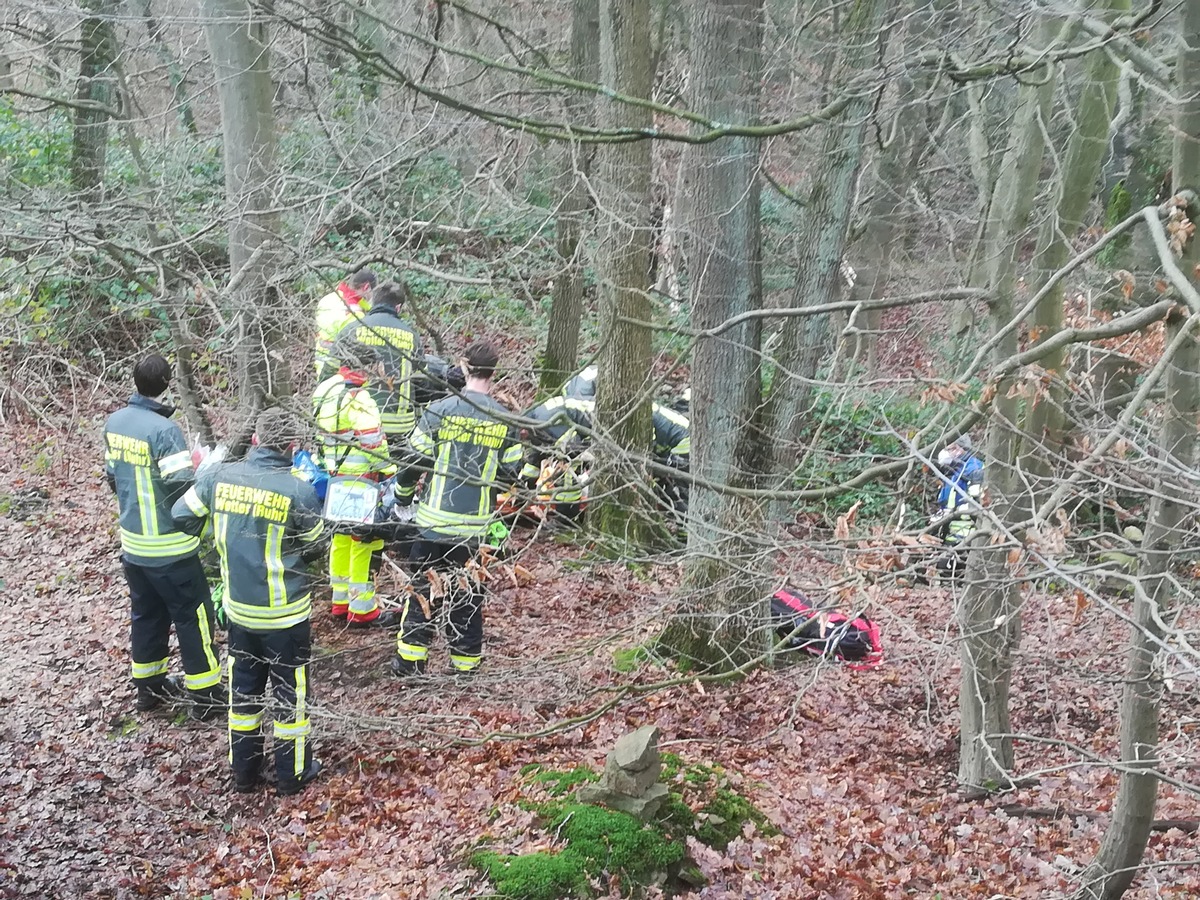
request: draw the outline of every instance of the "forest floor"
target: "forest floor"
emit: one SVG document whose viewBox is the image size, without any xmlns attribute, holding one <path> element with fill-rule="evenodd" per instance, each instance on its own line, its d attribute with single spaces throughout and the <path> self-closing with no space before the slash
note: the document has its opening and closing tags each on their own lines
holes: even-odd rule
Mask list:
<svg viewBox="0 0 1200 900">
<path fill-rule="evenodd" d="M 618 735 L 645 723 L 660 725 L 663 747 L 691 761 L 719 764 L 779 831 L 770 837 L 748 828 L 723 854 L 694 848 L 709 883 L 696 898 L 944 898 L 1058 897 L 1072 890 L 1074 867 L 1087 862 L 1104 830 L 1117 779 L 1101 762 L 1115 756 L 1118 685 L 1127 631 L 1115 615 L 1050 593 L 1025 592 L 1023 639 L 1013 689 L 1014 730 L 1042 738 L 1017 741 L 1019 774 L 1037 774 L 1036 785 L 987 800 L 966 802 L 955 792 L 958 661 L 951 622 L 954 596 L 947 588 L 904 588 L 882 592 L 870 611 L 882 624 L 888 659 L 877 669 L 858 672 L 812 660 L 755 672 L 737 683 L 706 685 L 649 661 L 630 674 L 618 671 L 612 651 L 645 641 L 667 607 L 676 573 L 670 565 L 636 573 L 618 564 L 577 564 L 582 551 L 542 536 L 521 553 L 533 583 L 497 587 L 487 606 L 487 668 L 465 685 L 445 676 L 408 689 L 382 674 L 393 645 L 391 634 L 346 632 L 320 603 L 314 615 L 314 725 L 325 773 L 307 792 L 293 798 L 232 793 L 223 726 L 188 723 L 168 713 L 135 714 L 128 678 L 127 599 L 117 556 L 114 505 L 100 475 L 98 414 L 78 423 L 76 434 L 11 421 L 2 428 L 0 574 L 7 609 L 0 625 L 0 898 L 422 898 L 486 896 L 489 889 L 464 859 L 481 838 L 508 849 L 546 843 L 516 801 L 522 765 L 599 766 Z M 1130 898 L 1200 897 L 1200 837 L 1175 829 L 1156 832 Z M 1197 727 L 1194 693 L 1172 695 L 1164 721 L 1170 751 Z M 1200 815 L 1195 798 L 1164 785 L 1158 818 L 1196 820 Z M 833 572 L 827 563 L 794 557 L 779 563 L 802 588 Z M 589 717 L 622 687 L 631 689 L 607 713 Z M 1194 778 L 1195 760 L 1180 758 L 1168 768 Z M 1010 813 L 1012 805 L 1041 809 L 1041 817 Z"/>
</svg>

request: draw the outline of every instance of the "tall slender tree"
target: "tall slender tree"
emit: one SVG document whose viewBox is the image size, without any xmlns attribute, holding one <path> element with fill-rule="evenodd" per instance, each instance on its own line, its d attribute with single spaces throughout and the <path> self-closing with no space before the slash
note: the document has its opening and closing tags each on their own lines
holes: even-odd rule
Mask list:
<svg viewBox="0 0 1200 900">
<path fill-rule="evenodd" d="M 555 277 L 540 384 L 545 391 L 556 390 L 577 367 L 584 289 L 584 262 L 581 238 L 590 198 L 586 182 L 589 173 L 592 151 L 591 146 L 574 142 L 562 142 L 558 148 L 559 182 L 561 192 L 555 223 L 555 242 L 560 268 Z M 572 0 L 570 65 L 572 78 L 591 84 L 599 79 L 599 0 Z M 566 105 L 571 120 L 578 125 L 592 125 L 594 104 L 593 95 L 573 91 Z"/>
<path fill-rule="evenodd" d="M 813 184 L 796 236 L 796 275 L 791 305 L 798 307 L 820 305 L 837 299 L 841 266 L 855 194 L 856 177 L 861 165 L 868 122 L 878 86 L 864 76 L 872 67 L 887 35 L 881 28 L 889 4 L 884 0 L 857 0 L 849 8 L 839 31 L 840 56 L 832 75 L 833 92 L 850 91 L 854 96 L 839 118 L 825 126 L 821 147 L 815 158 Z M 785 319 L 776 361 L 777 371 L 768 401 L 767 417 L 774 447 L 773 474 L 781 484 L 787 482 L 794 467 L 797 444 L 811 396 L 811 383 L 830 350 L 828 315 Z M 778 503 L 774 515 L 782 518 L 787 506 Z"/>
<path fill-rule="evenodd" d="M 1008 550 L 1001 531 L 984 527 L 979 540 L 985 543 L 969 554 L 967 584 L 957 610 L 961 630 L 960 729 L 959 782 L 968 789 L 994 788 L 1008 782 L 1014 763 L 1009 702 L 1013 652 L 1020 641 L 1021 624 L 1018 585 L 1009 572 Z M 1027 224 L 1032 208 L 1045 149 L 1044 139 L 1054 93 L 1057 66 L 1049 62 L 1030 74 L 1020 91 L 983 230 L 982 264 L 987 274 L 989 320 L 994 333 L 1005 335 L 994 343 L 993 360 L 999 362 L 1017 353 L 1017 330 L 1009 326 L 1016 309 L 1018 239 Z M 986 440 L 986 486 L 991 520 L 1005 526 L 1014 523 L 1024 485 L 1018 466 L 1019 434 L 1019 399 L 1010 377 L 998 383 Z M 1046 47 L 1057 38 L 1061 22 L 1045 17 L 1039 29 L 1039 46 Z"/>
<path fill-rule="evenodd" d="M 762 320 L 753 316 L 735 326 L 698 340 L 692 355 L 691 464 L 698 481 L 691 490 L 688 514 L 688 561 L 685 598 L 663 641 L 688 658 L 717 666 L 736 664 L 765 650 L 765 622 L 761 500 L 743 499 L 722 489 L 758 486 L 762 465 L 760 341 Z M 693 149 L 686 158 L 688 203 L 684 220 L 693 326 L 702 332 L 762 306 L 759 140 L 747 137 L 729 137 Z M 692 6 L 691 72 L 695 108 L 714 121 L 752 123 L 758 118 L 762 66 L 763 0 L 705 0 Z"/>
<path fill-rule="evenodd" d="M 230 276 L 228 291 L 239 322 L 238 346 L 239 384 L 242 403 L 249 411 L 259 408 L 267 397 L 284 397 L 291 393 L 286 361 L 277 348 L 280 342 L 278 289 L 272 278 L 278 268 L 280 225 L 273 196 L 276 185 L 276 135 L 267 23 L 247 0 L 204 0 L 205 28 L 218 89 L 223 137 Z"/>
<path fill-rule="evenodd" d="M 1033 267 L 1037 284 L 1044 283 L 1068 258 L 1073 238 L 1082 230 L 1085 215 L 1095 193 L 1109 136 L 1116 101 L 1119 69 L 1117 59 L 1104 52 L 1094 52 L 1086 60 L 1085 75 L 1058 182 L 1058 201 L 1041 226 Z M 1050 462 L 1061 450 L 1065 420 L 1064 404 L 1067 394 L 1066 349 L 1051 354 L 1042 361 L 1048 383 L 1045 395 L 1028 408 L 1023 428 L 1025 444 L 1022 450 L 1022 468 L 1033 480 L 1033 507 L 1049 486 L 1045 481 L 1051 470 Z M 1032 315 L 1032 329 L 1039 340 L 1047 337 L 1063 328 L 1065 285 L 1060 279 L 1044 296 Z M 1130 0 L 1093 0 L 1092 10 L 1110 21 L 1130 10 Z"/>
<path fill-rule="evenodd" d="M 1178 601 L 1178 581 L 1171 571 L 1195 510 L 1200 444 L 1196 423 L 1200 420 L 1200 339 L 1196 332 L 1198 311 L 1193 302 L 1191 312 L 1180 306 L 1168 320 L 1167 346 L 1179 345 L 1167 373 L 1165 414 L 1161 423 L 1158 458 L 1163 473 L 1150 505 L 1140 562 L 1140 589 L 1135 593 L 1130 651 L 1120 707 L 1120 748 L 1122 765 L 1118 789 L 1106 835 L 1094 861 L 1084 872 L 1080 897 L 1089 900 L 1118 900 L 1131 884 L 1145 852 L 1157 801 L 1161 711 L 1163 691 L 1164 627 Z M 1200 0 L 1189 0 L 1184 4 L 1176 66 L 1176 106 L 1172 188 L 1178 193 L 1188 191 L 1187 219 L 1195 223 L 1200 217 L 1196 194 L 1200 189 Z M 1200 280 L 1200 247 L 1194 237 L 1184 246 L 1181 269 L 1195 288 Z"/>
<path fill-rule="evenodd" d="M 80 57 L 79 75 L 76 86 L 76 101 L 71 160 L 71 178 L 74 189 L 89 199 L 100 199 L 102 194 L 112 107 L 116 99 L 116 71 L 118 44 L 113 22 L 116 4 L 111 0 L 84 0 L 83 7 L 87 13 L 81 24 Z"/>
<path fill-rule="evenodd" d="M 591 521 L 597 532 L 619 544 L 641 545 L 649 541 L 653 526 L 642 485 L 647 482 L 645 461 L 651 445 L 651 403 L 644 389 L 651 362 L 651 332 L 634 322 L 651 318 L 648 297 L 651 236 L 651 142 L 645 138 L 604 143 L 599 150 L 599 194 L 602 237 L 600 252 L 601 346 L 595 424 L 603 445 L 596 472 L 596 495 L 600 500 Z M 600 0 L 600 62 L 602 83 L 614 92 L 632 98 L 649 98 L 653 82 L 649 0 Z M 605 129 L 635 134 L 649 130 L 652 120 L 649 108 L 604 95 L 599 102 L 598 120 Z"/>
</svg>

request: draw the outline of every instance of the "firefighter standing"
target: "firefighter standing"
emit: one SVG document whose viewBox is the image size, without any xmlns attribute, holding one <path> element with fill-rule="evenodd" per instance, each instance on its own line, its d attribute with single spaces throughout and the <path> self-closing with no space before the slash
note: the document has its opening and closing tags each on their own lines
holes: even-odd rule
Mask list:
<svg viewBox="0 0 1200 900">
<path fill-rule="evenodd" d="M 398 310 L 409 298 L 408 288 L 400 282 L 391 281 L 380 285 L 371 292 L 369 313 L 359 321 L 353 321 L 344 328 L 335 346 L 334 354 L 341 358 L 362 356 L 362 348 L 369 348 L 377 355 L 382 368 L 382 377 L 371 379 L 365 386 L 379 410 L 383 430 L 393 452 L 402 448 L 415 423 L 414 388 L 413 378 L 417 360 L 423 359 L 424 353 L 421 340 L 414 327 L 398 316 Z"/>
<path fill-rule="evenodd" d="M 464 391 L 428 406 L 409 441 L 413 457 L 398 475 L 398 483 L 414 485 L 423 472 L 431 470 L 414 520 L 420 532 L 411 554 L 415 582 L 421 579 L 420 596 L 409 595 L 405 601 L 392 672 L 400 677 L 424 672 L 433 635 L 431 616 L 442 599 L 449 605 L 446 630 L 452 666 L 456 673 L 471 673 L 481 664 L 483 637 L 483 590 L 478 581 L 463 571 L 498 520 L 495 515 L 496 494 L 518 477 L 523 451 L 515 429 L 509 423 L 512 413 L 489 395 L 498 358 L 497 350 L 490 343 L 478 342 L 468 348 L 460 364 L 466 380 Z M 427 571 L 448 575 L 430 580 Z"/>
<path fill-rule="evenodd" d="M 236 791 L 252 791 L 261 783 L 264 758 L 263 722 L 268 679 L 272 685 L 274 717 L 273 732 L 278 794 L 298 794 L 322 769 L 312 752 L 309 713 L 311 691 L 308 676 L 312 584 L 303 561 L 323 533 L 324 525 L 315 491 L 309 483 L 292 474 L 292 446 L 301 434 L 298 425 L 282 410 L 274 406 L 261 413 L 256 423 L 256 443 L 244 461 L 221 465 L 206 473 L 176 502 L 172 511 L 177 526 L 197 534 L 211 515 L 225 590 L 224 603 L 229 624 L 230 690 L 232 701 L 229 716 L 230 754 Z"/>
<path fill-rule="evenodd" d="M 975 524 L 973 514 L 978 508 L 982 494 L 983 462 L 972 453 L 972 444 L 969 435 L 964 434 L 938 453 L 937 463 L 941 471 L 941 485 L 937 499 L 938 519 L 944 519 L 941 529 L 941 536 L 947 545 L 954 546 L 962 543 L 975 532 Z"/>
<path fill-rule="evenodd" d="M 137 691 L 136 709 L 150 711 L 165 700 L 192 698 L 191 717 L 204 721 L 226 705 L 214 639 L 214 619 L 207 580 L 198 554 L 199 538 L 177 531 L 170 516 L 172 503 L 188 488 L 194 477 L 192 457 L 180 428 L 169 419 L 175 409 L 158 401 L 168 388 L 171 375 L 170 363 L 155 353 L 140 360 L 132 371 L 136 390 L 126 407 L 112 414 L 105 424 L 106 476 L 118 499 L 122 563 L 130 591 L 132 675 Z M 168 674 L 169 633 L 173 622 L 184 668 L 186 693 Z"/>
<path fill-rule="evenodd" d="M 347 358 L 338 373 L 318 385 L 313 398 L 313 410 L 321 441 L 318 454 L 319 462 L 331 477 L 352 476 L 381 480 L 394 475 L 396 468 L 390 457 L 379 409 L 366 387 L 370 377 L 376 375 L 379 365 L 372 347 L 358 346 L 356 358 Z M 377 602 L 371 564 L 373 554 L 383 548 L 383 539 L 342 530 L 332 535 L 329 562 L 333 616 L 344 617 L 354 627 L 390 626 L 396 623 L 392 613 L 382 614 Z M 409 487 L 406 499 L 411 502 L 412 491 Z"/>
<path fill-rule="evenodd" d="M 339 284 L 335 290 L 321 299 L 316 307 L 315 322 L 316 329 L 315 370 L 319 381 L 331 376 L 341 364 L 334 354 L 335 344 L 344 328 L 364 317 L 370 307 L 368 295 L 377 283 L 377 276 L 370 269 L 361 269 L 352 274 L 347 280 Z"/>
</svg>

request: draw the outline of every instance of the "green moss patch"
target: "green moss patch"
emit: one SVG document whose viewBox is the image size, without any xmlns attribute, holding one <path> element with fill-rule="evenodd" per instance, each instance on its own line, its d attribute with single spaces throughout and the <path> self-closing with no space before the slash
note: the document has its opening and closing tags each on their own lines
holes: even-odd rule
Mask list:
<svg viewBox="0 0 1200 900">
<path fill-rule="evenodd" d="M 517 805 L 538 815 L 539 825 L 561 845 L 561 849 L 517 855 L 481 850 L 470 856 L 469 863 L 487 877 L 498 896 L 518 900 L 560 900 L 594 897 L 594 884 L 608 884 L 611 876 L 617 876 L 627 896 L 636 895 L 641 887 L 662 883 L 669 892 L 703 884 L 703 877 L 686 853 L 686 838 L 691 836 L 721 851 L 752 821 L 762 834 L 777 834 L 761 810 L 731 788 L 723 769 L 717 765 L 689 764 L 676 754 L 663 753 L 661 779 L 671 790 L 653 823 L 644 823 L 627 813 L 573 801 L 572 793 L 582 784 L 599 780 L 599 774 L 585 765 L 560 772 L 533 764 L 520 769 L 527 792 Z"/>
<path fill-rule="evenodd" d="M 589 767 L 581 766 L 567 771 L 539 770 L 533 773 L 530 779 L 532 783 L 541 785 L 552 796 L 558 797 L 569 793 L 582 784 L 599 780 L 599 774 Z"/>
<path fill-rule="evenodd" d="M 607 873 L 615 873 L 631 885 L 645 885 L 666 878 L 671 867 L 683 860 L 685 853 L 682 839 L 673 839 L 658 825 L 643 823 L 628 814 L 588 804 L 553 804 L 557 814 L 546 823 L 547 830 L 563 840 L 564 848 L 557 852 L 542 852 L 520 855 L 507 855 L 486 851 L 474 854 L 469 862 L 487 875 L 498 895 L 516 900 L 556 900 L 560 898 L 592 896 L 591 882 Z"/>
</svg>

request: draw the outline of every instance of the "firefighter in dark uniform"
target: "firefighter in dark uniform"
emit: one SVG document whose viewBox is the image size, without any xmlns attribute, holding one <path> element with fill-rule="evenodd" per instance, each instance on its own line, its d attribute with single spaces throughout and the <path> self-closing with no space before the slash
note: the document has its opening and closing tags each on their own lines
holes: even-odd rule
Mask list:
<svg viewBox="0 0 1200 900">
<path fill-rule="evenodd" d="M 566 382 L 562 390 L 562 395 L 569 398 L 589 400 L 594 400 L 596 395 L 596 382 L 598 374 L 598 367 L 594 364 L 586 367 Z"/>
<path fill-rule="evenodd" d="M 577 389 L 577 394 L 551 398 L 525 413 L 523 417 L 540 424 L 533 427 L 521 479 L 527 483 L 538 478 L 546 460 L 556 455 L 568 462 L 569 477 L 562 478 L 562 487 L 554 492 L 553 501 L 567 518 L 575 514 L 582 497 L 583 484 L 569 462 L 578 458 L 583 447 L 589 444 L 595 409 L 595 399 L 579 396 Z M 653 449 L 655 461 L 676 471 L 687 473 L 690 459 L 690 421 L 684 414 L 655 402 L 652 406 Z M 687 497 L 686 483 L 680 479 L 661 479 L 657 480 L 665 503 L 676 508 L 686 507 Z M 581 382 L 594 388 L 594 379 Z M 585 370 L 575 379 L 581 379 L 591 370 Z"/>
<path fill-rule="evenodd" d="M 313 485 L 292 474 L 292 447 L 301 435 L 301 425 L 289 414 L 275 406 L 261 413 L 256 423 L 256 443 L 244 461 L 221 465 L 203 474 L 173 507 L 174 520 L 181 529 L 197 534 L 210 515 L 220 559 L 229 636 L 231 706 L 229 716 L 230 754 L 236 791 L 252 791 L 261 784 L 264 755 L 263 723 L 268 680 L 272 690 L 274 757 L 279 795 L 296 794 L 317 777 L 321 767 L 311 748 L 309 661 L 311 645 L 310 624 L 312 583 L 304 560 L 316 557 L 324 525 Z"/>
<path fill-rule="evenodd" d="M 466 380 L 463 391 L 428 406 L 409 441 L 411 456 L 398 473 L 398 484 L 411 486 L 427 471 L 427 480 L 414 521 L 419 533 L 409 556 L 420 595 L 406 598 L 392 671 L 397 677 L 421 673 L 425 668 L 433 635 L 432 617 L 440 600 L 448 604 L 447 642 L 454 672 L 471 673 L 481 664 L 483 637 L 483 589 L 464 569 L 499 521 L 495 512 L 497 494 L 519 477 L 523 451 L 510 411 L 489 395 L 499 354 L 489 342 L 478 342 L 468 348 L 460 364 Z M 441 597 L 425 573 L 430 570 L 447 576 L 439 579 L 446 593 Z"/>
<path fill-rule="evenodd" d="M 340 360 L 365 358 L 364 348 L 370 348 L 382 369 L 380 377 L 370 379 L 365 386 L 379 410 L 383 429 L 390 447 L 394 452 L 402 449 L 415 424 L 414 376 L 418 360 L 424 360 L 422 341 L 415 328 L 399 316 L 398 310 L 409 298 L 408 288 L 400 282 L 391 281 L 381 284 L 372 291 L 370 297 L 370 311 L 362 319 L 353 321 L 342 330 L 334 353 Z"/>
<path fill-rule="evenodd" d="M 169 419 L 175 410 L 157 400 L 166 392 L 172 375 L 169 362 L 155 353 L 140 360 L 132 371 L 136 390 L 125 408 L 113 413 L 104 425 L 106 476 L 118 499 L 122 565 L 130 589 L 132 675 L 137 691 L 136 709 L 147 712 L 166 700 L 192 698 L 191 717 L 204 721 L 225 707 L 217 649 L 214 642 L 214 617 L 207 580 L 198 554 L 199 538 L 176 530 L 171 517 L 171 504 L 187 490 L 194 477 L 192 457 L 180 427 Z M 183 688 L 168 674 L 169 634 L 174 623 L 185 675 Z"/>
<path fill-rule="evenodd" d="M 571 521 L 578 519 L 582 512 L 586 477 L 584 470 L 594 407 L 594 401 L 566 396 L 554 396 L 523 413 L 522 421 L 532 423 L 525 441 L 524 464 L 520 474 L 522 482 L 535 489 L 536 502 L 543 504 L 546 513 L 553 513 L 560 519 Z"/>
</svg>

